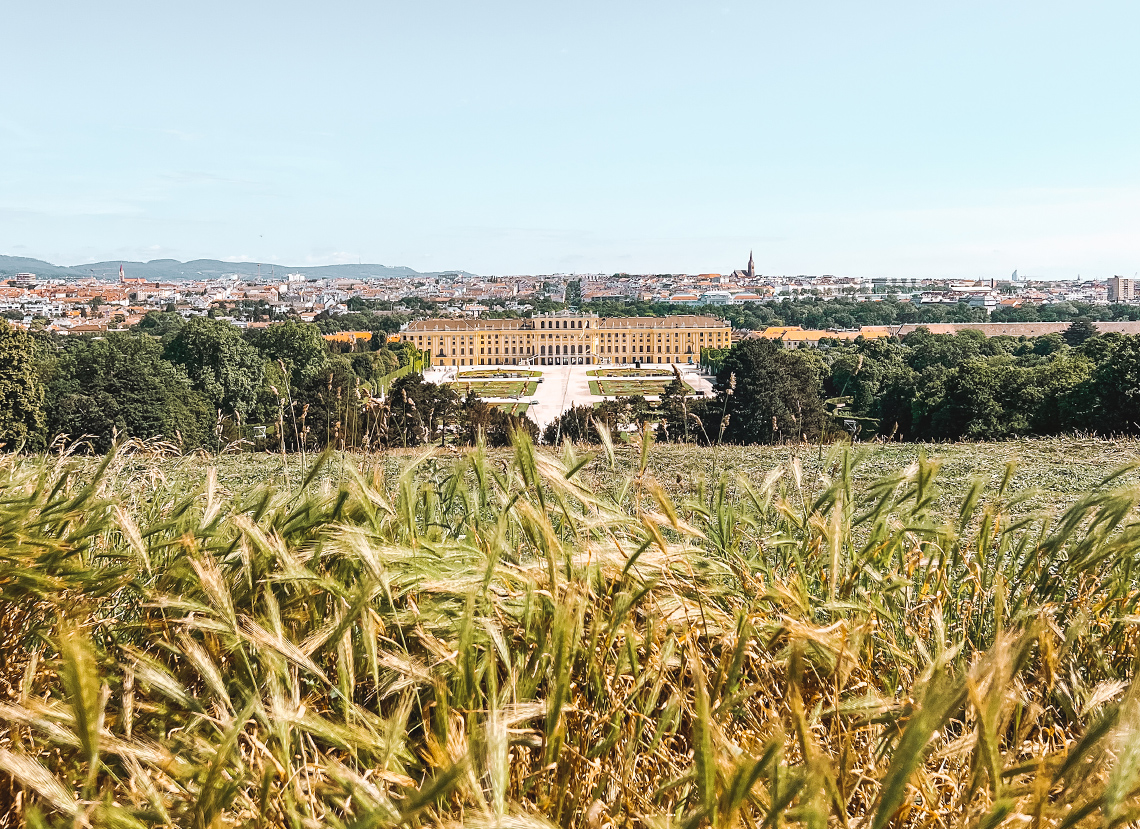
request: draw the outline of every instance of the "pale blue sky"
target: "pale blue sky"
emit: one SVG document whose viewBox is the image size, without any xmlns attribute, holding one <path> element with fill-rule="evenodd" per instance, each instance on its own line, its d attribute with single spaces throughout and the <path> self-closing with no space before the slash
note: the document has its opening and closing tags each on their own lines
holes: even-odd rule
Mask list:
<svg viewBox="0 0 1140 829">
<path fill-rule="evenodd" d="M 725 271 L 743 265 L 751 247 L 762 273 L 986 277 L 1010 274 L 1097 277 L 1140 270 L 1140 2 L 1117 2 L 874 2 L 637 3 L 455 2 L 73 2 L 4 4 L 0 104 L 0 252 L 71 264 L 98 259 L 223 258 L 299 265 L 362 261 L 484 273 Z"/>
</svg>

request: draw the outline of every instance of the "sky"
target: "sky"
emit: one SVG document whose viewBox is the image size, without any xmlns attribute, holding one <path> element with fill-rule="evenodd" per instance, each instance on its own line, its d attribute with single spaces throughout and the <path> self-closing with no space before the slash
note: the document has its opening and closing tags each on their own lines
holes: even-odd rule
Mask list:
<svg viewBox="0 0 1140 829">
<path fill-rule="evenodd" d="M 775 2 L 379 2 L 74 2 L 8 4 L 0 12 L 4 47 L 0 86 L 0 253 L 72 265 L 90 261 L 213 258 L 300 266 L 357 262 L 482 273 L 725 272 L 744 266 L 752 249 L 760 273 L 977 278 L 1025 276 L 1101 278 L 1140 271 L 1140 4 L 1132 0 L 902 2 L 798 0 Z"/>
</svg>

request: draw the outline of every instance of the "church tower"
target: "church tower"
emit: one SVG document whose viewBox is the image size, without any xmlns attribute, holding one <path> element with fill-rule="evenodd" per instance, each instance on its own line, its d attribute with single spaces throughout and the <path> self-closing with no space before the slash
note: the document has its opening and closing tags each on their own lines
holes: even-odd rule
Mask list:
<svg viewBox="0 0 1140 829">
<path fill-rule="evenodd" d="M 747 275 L 749 279 L 754 278 L 755 274 L 753 255 L 751 250 L 750 253 L 747 270 Z"/>
</svg>

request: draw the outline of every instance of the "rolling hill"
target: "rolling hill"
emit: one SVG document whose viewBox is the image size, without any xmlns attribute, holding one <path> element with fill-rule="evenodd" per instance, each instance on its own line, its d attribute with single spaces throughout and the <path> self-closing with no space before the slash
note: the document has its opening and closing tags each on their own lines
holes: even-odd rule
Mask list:
<svg viewBox="0 0 1140 829">
<path fill-rule="evenodd" d="M 418 272 L 408 267 L 373 264 L 346 264 L 319 266 L 293 266 L 201 259 L 186 262 L 170 259 L 160 259 L 147 262 L 121 261 L 104 261 L 72 266 L 59 266 L 38 259 L 0 255 L 0 276 L 8 276 L 21 272 L 35 273 L 39 278 L 56 279 L 76 279 L 92 277 L 115 278 L 121 264 L 128 277 L 160 281 L 169 281 L 218 278 L 231 275 L 250 277 L 277 275 L 283 277 L 288 273 L 301 273 L 310 278 L 344 278 L 348 279 L 434 276 L 443 273 L 455 273 L 465 276 L 474 276 L 464 271 Z"/>
</svg>

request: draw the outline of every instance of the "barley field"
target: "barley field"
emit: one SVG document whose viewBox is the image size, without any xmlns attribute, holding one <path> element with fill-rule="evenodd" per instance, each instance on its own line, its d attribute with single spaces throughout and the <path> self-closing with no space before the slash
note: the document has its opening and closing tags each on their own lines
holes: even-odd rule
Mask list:
<svg viewBox="0 0 1140 829">
<path fill-rule="evenodd" d="M 511 449 L 432 450 L 375 455 L 166 457 L 147 446 L 124 446 L 106 458 L 4 456 L 0 468 L 0 826 L 174 826 L 779 827 L 1123 826 L 1140 820 L 1140 689 L 1136 684 L 1140 474 L 1140 443 L 1075 439 L 927 446 L 692 448 L 649 443 L 546 449 L 519 437 Z"/>
</svg>

